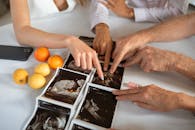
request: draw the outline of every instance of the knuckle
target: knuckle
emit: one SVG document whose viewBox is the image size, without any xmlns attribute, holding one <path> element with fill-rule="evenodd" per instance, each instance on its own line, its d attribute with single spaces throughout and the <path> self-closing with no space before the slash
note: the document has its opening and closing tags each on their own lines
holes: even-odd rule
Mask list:
<svg viewBox="0 0 195 130">
<path fill-rule="evenodd" d="M 149 70 L 149 68 L 147 67 L 145 67 L 143 68 L 144 72 L 148 72 Z"/>
<path fill-rule="evenodd" d="M 153 88 L 155 88 L 155 86 L 156 85 L 152 84 L 150 85 L 150 89 Z"/>
<path fill-rule="evenodd" d="M 83 52 L 82 51 L 81 56 L 85 56 L 86 54 L 86 52 Z"/>
<path fill-rule="evenodd" d="M 152 57 L 151 54 L 148 54 L 148 61 L 152 61 Z"/>
<path fill-rule="evenodd" d="M 147 54 L 151 54 L 151 48 L 147 46 L 148 47 L 145 47 L 143 51 Z"/>
<path fill-rule="evenodd" d="M 95 50 L 92 50 L 91 54 L 92 52 L 92 55 L 95 55 L 96 57 L 97 53 Z"/>
<path fill-rule="evenodd" d="M 101 44 L 102 48 L 105 48 L 107 44 L 106 42 L 103 42 L 102 46 Z"/>
<path fill-rule="evenodd" d="M 151 68 L 154 68 L 155 67 L 154 60 L 152 60 L 151 58 L 150 63 Z"/>
<path fill-rule="evenodd" d="M 146 49 L 145 52 L 146 54 L 150 55 L 151 53 L 150 49 Z"/>
<path fill-rule="evenodd" d="M 75 56 L 77 57 L 75 58 L 79 58 L 81 55 L 81 54 L 79 51 L 78 54 L 77 52 Z"/>
<path fill-rule="evenodd" d="M 87 56 L 90 57 L 94 54 L 91 54 L 94 52 L 89 52 L 88 51 Z"/>
<path fill-rule="evenodd" d="M 145 93 L 147 93 L 148 94 L 151 88 L 151 84 L 150 86 L 145 87 Z"/>
<path fill-rule="evenodd" d="M 150 48 L 152 47 L 147 46 L 143 49 L 148 50 L 152 49 Z"/>
<path fill-rule="evenodd" d="M 147 100 L 148 98 L 149 100 L 149 96 L 147 92 L 144 92 L 143 94 L 143 98 Z"/>
</svg>

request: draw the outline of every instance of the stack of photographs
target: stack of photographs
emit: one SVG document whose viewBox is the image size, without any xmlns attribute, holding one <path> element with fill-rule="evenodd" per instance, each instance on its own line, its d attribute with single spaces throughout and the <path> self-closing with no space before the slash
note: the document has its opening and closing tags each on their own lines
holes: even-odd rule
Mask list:
<svg viewBox="0 0 195 130">
<path fill-rule="evenodd" d="M 116 107 L 117 101 L 111 91 L 115 89 L 110 89 L 92 84 L 88 83 L 87 87 L 87 91 L 85 97 L 79 107 L 78 111 L 77 111 L 73 121 L 72 122 L 70 127 L 73 130 L 77 128 L 85 130 L 97 130 L 111 128 L 112 126 L 112 122 Z"/>
<path fill-rule="evenodd" d="M 80 102 L 84 94 L 85 87 L 87 83 L 89 80 L 89 76 L 85 74 L 66 69 L 62 68 L 58 68 L 54 76 L 48 84 L 42 94 L 38 97 L 37 98 L 37 104 L 35 108 L 35 111 L 30 120 L 25 127 L 25 130 L 56 130 L 65 130 L 69 128 L 69 123 L 73 117 L 74 113 Z M 68 113 L 66 117 L 66 118 L 60 116 L 63 116 L 63 112 Z M 57 128 L 59 124 L 60 128 Z M 41 122 L 39 123 L 37 125 L 37 122 Z M 44 123 L 48 123 L 48 125 L 46 124 Z"/>
<path fill-rule="evenodd" d="M 54 76 L 49 82 L 40 96 L 38 96 L 34 112 L 29 120 L 26 124 L 24 128 L 26 130 L 105 130 L 112 127 L 112 122 L 115 112 L 117 101 L 112 93 L 113 90 L 120 89 L 121 87 L 124 70 L 124 68 L 120 67 L 117 68 L 114 74 L 109 73 L 109 71 L 103 72 L 104 76 L 104 80 L 101 80 L 98 76 L 96 69 L 88 70 L 84 70 L 76 66 L 75 67 L 74 59 L 70 53 L 68 53 L 63 68 L 58 68 Z M 79 38 L 92 46 L 93 38 L 83 37 Z M 103 67 L 103 61 L 100 61 L 100 62 Z M 112 62 L 109 66 L 111 67 Z"/>
</svg>

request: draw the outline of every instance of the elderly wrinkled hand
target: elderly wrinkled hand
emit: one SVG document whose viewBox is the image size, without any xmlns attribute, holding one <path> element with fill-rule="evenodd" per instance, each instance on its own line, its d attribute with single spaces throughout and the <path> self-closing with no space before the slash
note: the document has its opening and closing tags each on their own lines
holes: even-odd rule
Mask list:
<svg viewBox="0 0 195 130">
<path fill-rule="evenodd" d="M 134 56 L 128 58 L 128 59 L 124 65 L 125 67 L 130 66 L 135 64 L 139 64 L 140 66 L 145 72 L 156 71 L 162 72 L 171 71 L 175 70 L 176 65 L 177 65 L 179 60 L 183 58 L 183 55 L 175 53 L 176 52 L 166 51 L 168 50 L 163 50 L 156 48 L 147 46 L 143 48 L 138 51 L 137 52 Z"/>
<path fill-rule="evenodd" d="M 114 73 L 116 69 L 121 62 L 122 61 L 128 58 L 129 57 L 131 57 L 137 50 L 138 49 L 144 46 L 148 41 L 148 37 L 145 37 L 144 33 L 142 32 L 138 32 L 140 33 L 135 34 L 122 38 L 121 39 L 116 41 L 116 46 L 114 51 L 112 55 L 113 60 L 114 58 L 113 65 L 111 67 L 110 72 L 113 73 Z"/>
<path fill-rule="evenodd" d="M 161 88 L 155 85 L 142 86 L 138 86 L 133 83 L 129 83 L 131 84 L 128 84 L 129 89 L 125 90 L 119 90 L 113 91 L 113 94 L 116 95 L 116 99 L 119 100 L 129 100 L 136 104 L 137 105 L 143 108 L 156 111 L 163 111 L 163 112 L 167 111 L 171 111 L 177 109 L 178 109 L 181 107 L 180 105 L 182 101 L 179 93 L 172 92 Z"/>
</svg>

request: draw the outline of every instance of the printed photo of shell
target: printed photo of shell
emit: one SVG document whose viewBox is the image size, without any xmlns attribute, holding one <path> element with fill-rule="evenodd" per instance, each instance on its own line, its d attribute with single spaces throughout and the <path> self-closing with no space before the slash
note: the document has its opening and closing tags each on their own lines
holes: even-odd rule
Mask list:
<svg viewBox="0 0 195 130">
<path fill-rule="evenodd" d="M 65 70 L 61 69 L 60 70 L 58 74 L 53 81 L 49 86 L 44 95 L 45 96 L 48 98 L 50 98 L 59 101 L 73 105 L 77 98 L 83 86 L 84 85 L 87 78 L 87 76 L 85 75 L 80 74 Z"/>
<path fill-rule="evenodd" d="M 26 130 L 64 130 L 69 119 L 70 115 L 70 109 L 66 108 L 65 108 L 48 103 L 43 101 L 39 101 L 39 107 L 38 107 L 34 116 L 26 128 Z"/>
<path fill-rule="evenodd" d="M 120 89 L 122 81 L 124 70 L 124 68 L 120 67 L 118 67 L 115 72 L 116 73 L 112 74 L 108 71 L 105 71 L 103 72 L 104 76 L 104 80 L 101 80 L 98 76 L 96 72 L 93 78 L 92 83 L 108 87 L 116 89 Z M 103 66 L 102 63 L 101 65 Z"/>
<path fill-rule="evenodd" d="M 91 70 L 84 70 L 80 67 L 77 67 L 75 64 L 75 63 L 74 59 L 72 55 L 70 55 L 67 61 L 66 62 L 66 63 L 63 68 L 65 68 L 69 69 L 83 73 L 88 74 L 90 74 Z"/>
<path fill-rule="evenodd" d="M 81 109 L 77 117 L 77 119 L 78 119 L 97 125 L 106 128 L 110 128 L 112 123 L 112 121 L 114 114 L 117 101 L 112 93 L 104 90 L 99 89 L 89 86 L 88 92 L 84 102 L 82 105 Z"/>
</svg>

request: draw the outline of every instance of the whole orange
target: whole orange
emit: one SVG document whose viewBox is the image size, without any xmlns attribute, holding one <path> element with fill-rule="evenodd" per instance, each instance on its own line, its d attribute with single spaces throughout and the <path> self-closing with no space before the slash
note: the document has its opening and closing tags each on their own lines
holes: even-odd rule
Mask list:
<svg viewBox="0 0 195 130">
<path fill-rule="evenodd" d="M 44 47 L 40 47 L 36 49 L 34 53 L 35 60 L 36 59 L 39 61 L 43 62 L 47 61 L 50 55 L 50 53 L 48 49 L 49 48 Z"/>
<path fill-rule="evenodd" d="M 29 74 L 28 74 L 27 70 L 20 68 L 16 70 L 15 70 L 13 74 L 13 79 L 16 84 L 23 85 L 27 83 L 27 79 Z"/>
<path fill-rule="evenodd" d="M 50 68 L 55 69 L 59 68 L 57 67 L 62 67 L 64 63 L 64 61 L 62 57 L 58 55 L 52 55 L 54 56 L 50 56 L 48 60 L 48 65 L 49 63 Z"/>
</svg>

